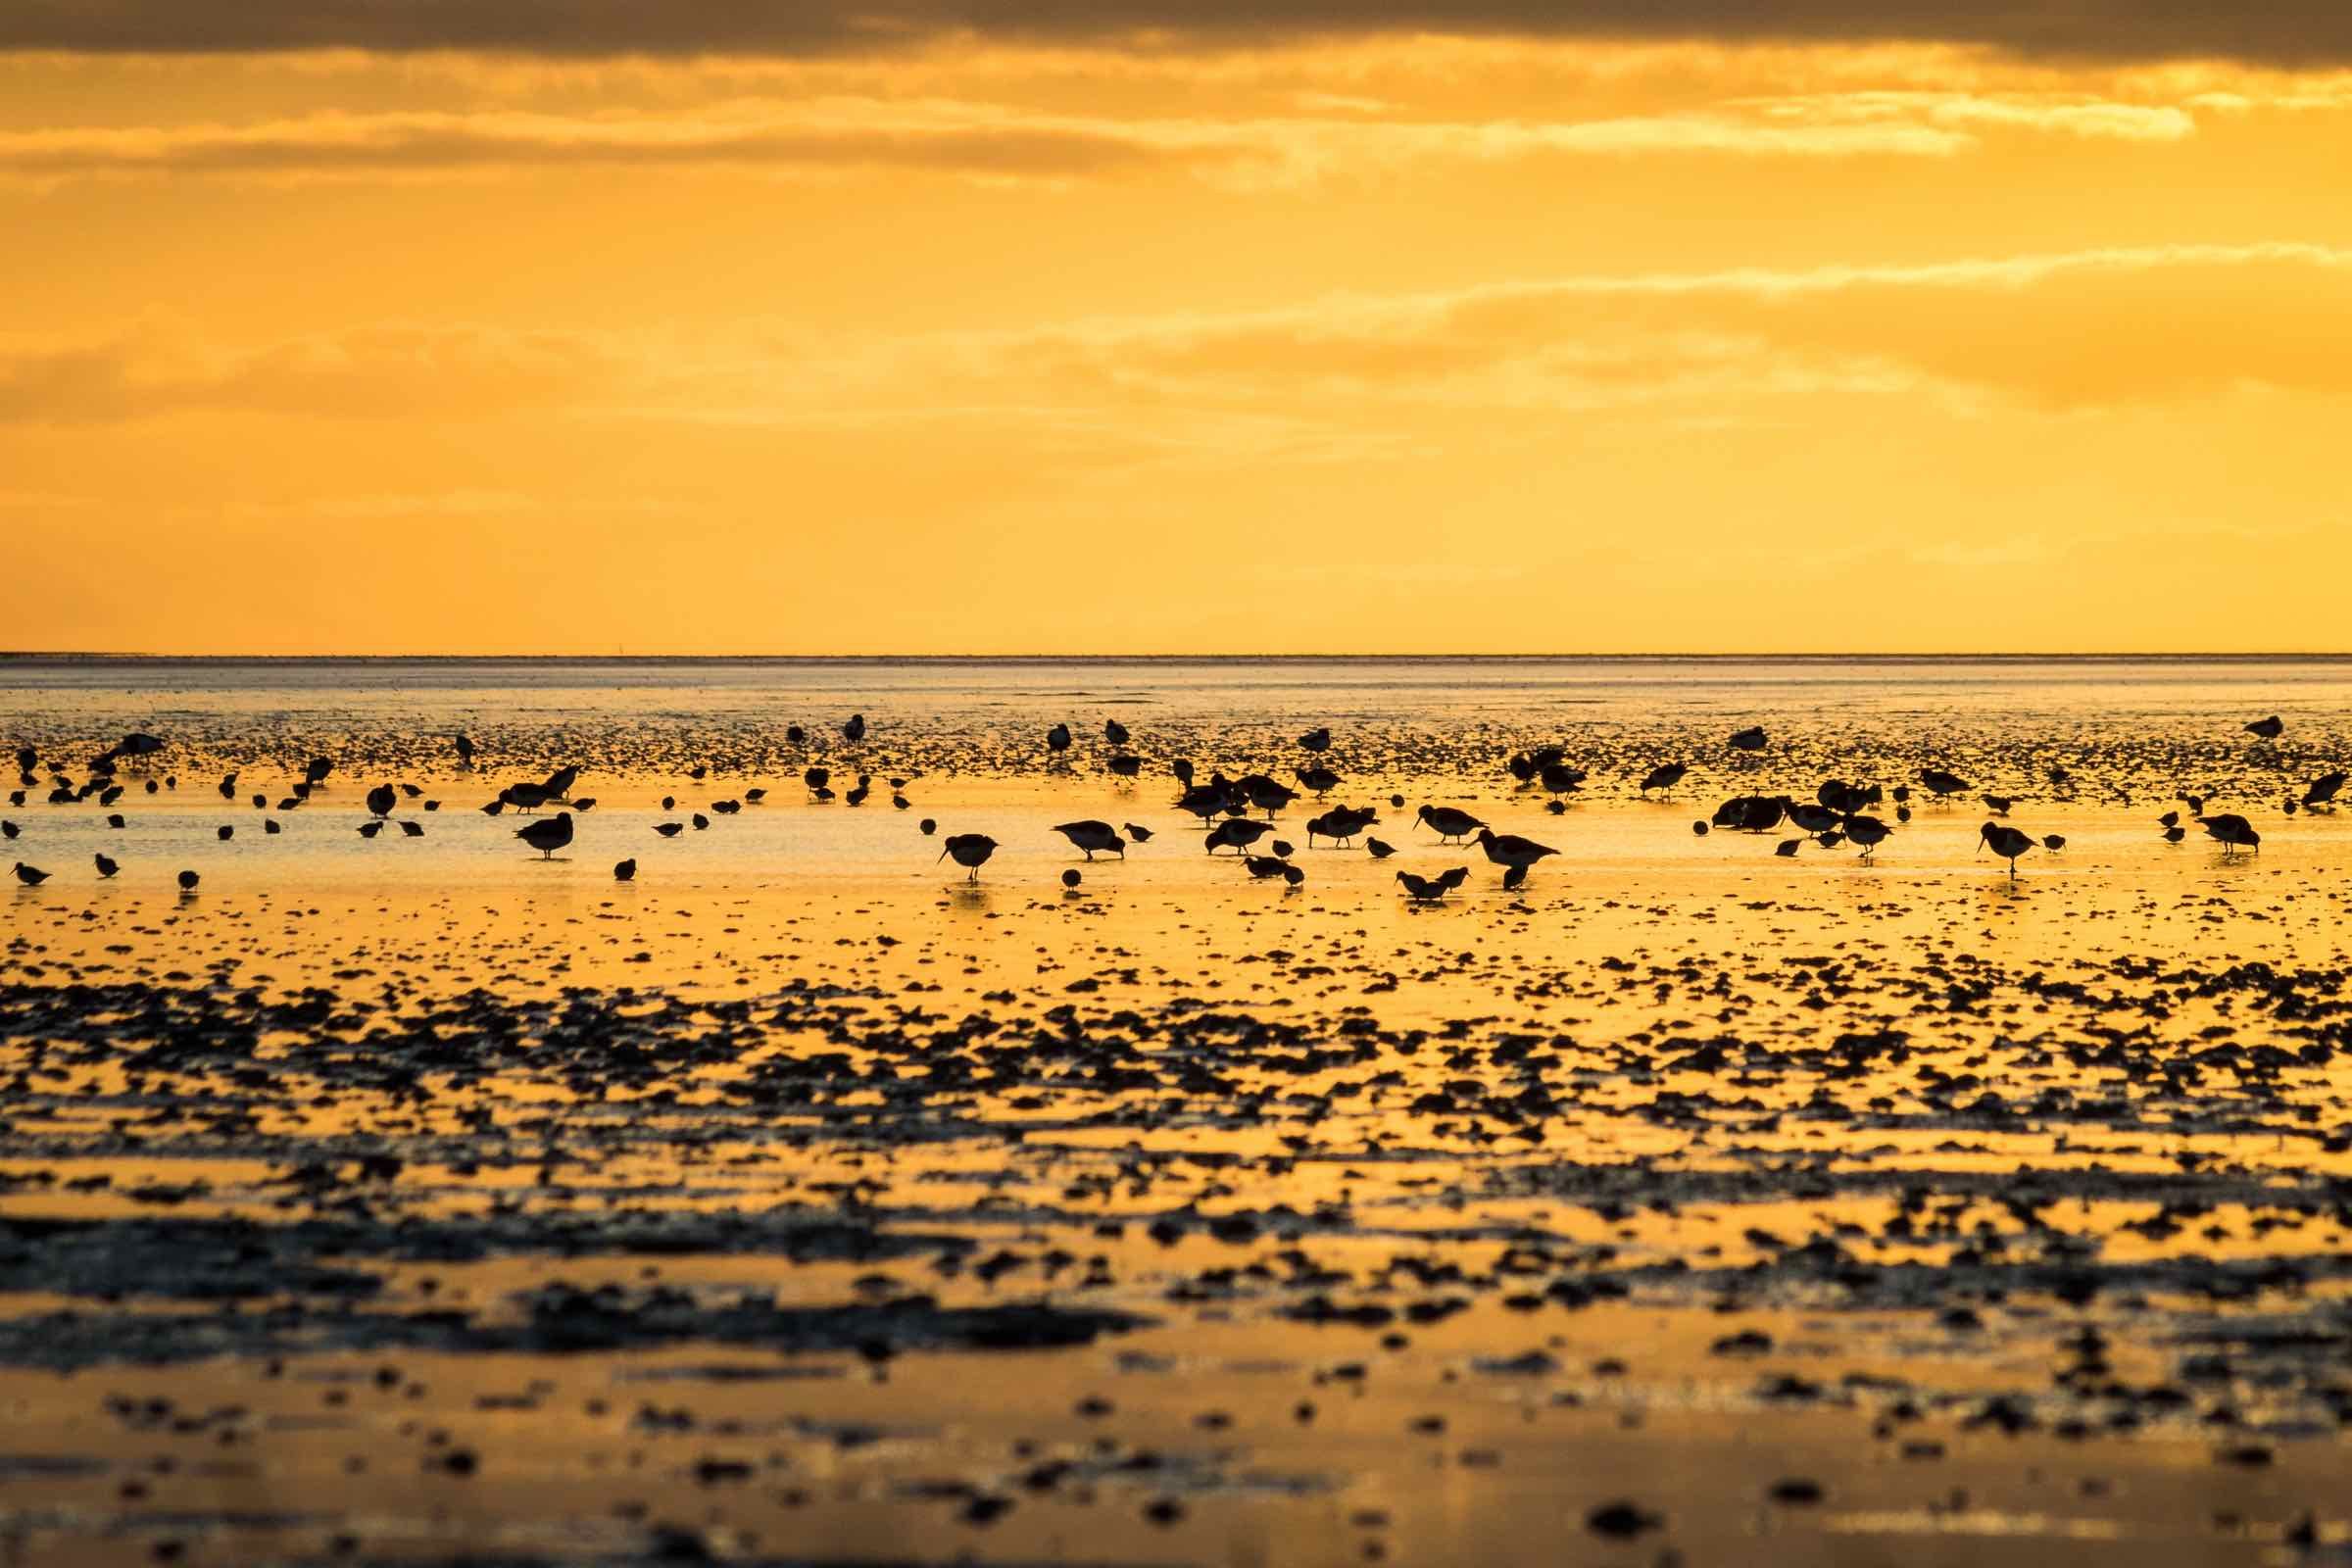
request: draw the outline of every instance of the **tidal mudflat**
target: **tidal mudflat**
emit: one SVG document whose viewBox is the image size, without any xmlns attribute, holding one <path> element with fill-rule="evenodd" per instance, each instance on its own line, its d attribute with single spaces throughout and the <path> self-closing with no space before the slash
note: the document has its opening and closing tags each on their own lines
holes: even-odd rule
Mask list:
<svg viewBox="0 0 2352 1568">
<path fill-rule="evenodd" d="M 2345 995 L 2352 827 L 2302 797 L 2352 753 L 2352 668 L 2325 663 L 1592 664 L 9 667 L 0 733 L 37 758 L 9 857 L 51 872 L 0 900 L 0 1563 L 2316 1563 L 2352 1561 L 2352 1000 Z M 1176 760 L 1300 789 L 1269 818 L 1301 878 L 1256 877 L 1177 808 Z M 1827 780 L 1883 791 L 1884 844 L 1711 827 L 1727 799 L 1813 801 Z M 547 859 L 481 805 L 568 765 L 575 838 Z M 1415 823 L 1427 804 L 1557 849 L 1523 881 Z M 1306 819 L 1343 803 L 1374 810 L 1393 857 L 1306 842 Z M 131 731 L 166 749 L 116 763 L 120 798 L 47 799 Z M 1979 847 L 1990 793 L 2036 842 L 2015 876 Z M 1052 829 L 1098 818 L 1152 835 L 1090 863 Z M 937 854 L 959 831 L 999 842 L 975 883 Z M 1508 763 L 1549 746 L 1585 777 L 1561 791 Z M 2260 830 L 2252 852 L 2195 831 L 2224 812 Z M 1396 881 L 1470 871 L 1432 904 Z M 333 767 L 298 807 L 280 808 L 314 757 Z M 1971 786 L 1940 804 L 1915 781 L 1933 767 Z"/>
</svg>

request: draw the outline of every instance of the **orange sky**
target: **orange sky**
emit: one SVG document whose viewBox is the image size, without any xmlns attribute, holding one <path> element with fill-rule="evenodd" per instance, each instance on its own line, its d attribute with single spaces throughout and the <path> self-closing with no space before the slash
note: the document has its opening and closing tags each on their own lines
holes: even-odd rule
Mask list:
<svg viewBox="0 0 2352 1568">
<path fill-rule="evenodd" d="M 1163 31 L 1151 0 L 906 10 L 581 3 L 570 34 L 527 5 L 39 0 L 0 18 L 0 508 L 12 648 L 162 652 L 995 653 L 2342 649 L 2351 567 L 2352 35 L 2325 9 L 2205 37 L 2190 10 L 2085 0 L 2066 36 L 1986 35 L 1959 0 L 1945 37 L 1865 37 L 1836 0 L 1808 0 L 1795 38 L 1736 34 L 1701 2 L 1588 10 L 1447 2 L 1425 14 L 1341 0 L 1258 7 L 1210 32 Z"/>
</svg>

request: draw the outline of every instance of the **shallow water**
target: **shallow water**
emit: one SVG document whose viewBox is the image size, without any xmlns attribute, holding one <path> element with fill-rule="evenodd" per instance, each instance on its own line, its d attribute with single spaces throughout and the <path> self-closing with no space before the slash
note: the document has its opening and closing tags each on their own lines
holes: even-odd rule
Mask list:
<svg viewBox="0 0 2352 1568">
<path fill-rule="evenodd" d="M 2352 1471 L 2352 1006 L 2343 996 L 2352 826 L 2281 803 L 2351 751 L 2352 666 L 2328 662 L 1425 662 L 1232 664 L 10 664 L 0 732 L 70 765 L 136 727 L 171 743 L 117 806 L 11 806 L 20 856 L 56 876 L 0 896 L 0 1562 L 941 1560 L 1093 1562 L 2283 1563 L 2352 1555 L 2342 1478 Z M 1304 884 L 1254 881 L 1171 808 L 1167 759 L 1288 773 L 1323 723 L 1342 800 L 1380 805 L 1396 858 L 1303 845 L 1304 799 L 1280 814 Z M 1874 856 L 1690 826 L 1726 796 L 1907 778 L 1930 762 L 2020 799 L 2011 821 L 2069 841 L 2007 873 L 1975 852 L 1980 804 L 1926 805 Z M 554 861 L 530 856 L 481 802 L 573 760 L 597 804 Z M 1481 858 L 1409 825 L 1422 801 L 1447 802 L 1560 850 L 1514 895 Z M 2183 792 L 2258 822 L 2258 856 L 2157 835 Z M 1552 742 L 1592 774 L 1557 814 L 1502 767 L 1511 750 Z M 906 778 L 907 808 L 814 803 L 797 780 L 808 764 Z M 1154 827 L 1125 859 L 1084 864 L 1050 829 L 1080 816 Z M 364 792 L 412 781 L 422 837 L 360 837 Z M 1003 842 L 975 887 L 942 863 L 921 818 Z M 326 789 L 291 811 L 254 810 L 315 754 L 337 760 Z M 1461 864 L 1472 877 L 1443 905 L 1408 905 L 1392 875 Z M 760 784 L 769 800 L 664 841 L 652 828 Z M 1142 780 L 1104 774 L 1103 717 L 1130 725 Z M 1665 802 L 1639 798 L 1641 772 L 1679 757 L 1692 775 Z M 1750 721 L 1772 736 L 1757 761 L 1723 743 Z M 2238 726 L 2276 710 L 2288 732 L 2259 747 Z M 478 771 L 449 753 L 460 727 L 484 746 Z"/>
</svg>

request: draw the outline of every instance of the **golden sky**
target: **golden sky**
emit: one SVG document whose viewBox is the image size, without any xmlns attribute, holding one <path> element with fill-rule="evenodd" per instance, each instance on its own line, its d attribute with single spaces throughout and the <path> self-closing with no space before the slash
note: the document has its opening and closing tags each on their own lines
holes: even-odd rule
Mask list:
<svg viewBox="0 0 2352 1568">
<path fill-rule="evenodd" d="M 2352 7 L 2092 0 L 2036 9 L 1919 0 L 1893 32 L 1864 1 L 1269 0 L 1246 7 L 1135 0 L 921 0 L 896 10 L 751 0 L 10 0 L 0 22 L 0 526 L 12 648 L 211 653 L 952 653 L 2339 650 L 2352 638 Z"/>
</svg>

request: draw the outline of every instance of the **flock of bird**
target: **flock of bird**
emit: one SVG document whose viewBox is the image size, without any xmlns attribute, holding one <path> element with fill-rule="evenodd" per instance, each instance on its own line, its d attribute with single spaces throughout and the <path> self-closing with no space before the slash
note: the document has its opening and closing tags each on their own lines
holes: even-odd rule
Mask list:
<svg viewBox="0 0 2352 1568">
<path fill-rule="evenodd" d="M 1200 777 L 1187 759 L 1166 764 L 1179 786 L 1173 808 L 1200 821 L 1208 854 L 1231 849 L 1250 878 L 1303 885 L 1296 845 L 1275 835 L 1277 815 L 1306 795 L 1322 801 L 1345 782 L 1325 760 L 1333 744 L 1328 726 L 1296 737 L 1308 760 L 1292 769 L 1297 788 L 1263 772 Z M 1776 854 L 1791 858 L 1809 843 L 1828 850 L 1850 843 L 1866 860 L 1913 814 L 1914 784 L 1857 784 L 1834 777 L 1821 782 L 1810 801 L 1761 793 L 1733 796 L 1691 826 L 1698 836 L 1720 829 L 1761 835 L 1787 824 L 1799 834 L 1777 843 Z M 535 816 L 514 835 L 546 859 L 575 842 L 575 820 L 598 803 L 575 794 L 581 768 L 565 764 L 544 778 L 507 785 L 479 810 Z M 1502 873 L 1502 888 L 1518 890 L 1538 863 L 1560 851 L 1522 836 L 1500 833 L 1466 809 L 1425 803 L 1413 813 L 1412 830 L 1429 830 L 1441 846 L 1476 846 Z M 72 807 L 95 801 L 114 829 L 126 825 L 117 807 L 129 787 L 120 775 L 167 749 L 162 737 L 135 731 L 85 763 L 78 783 L 52 758 L 45 801 Z M 2063 834 L 2032 835 L 2003 821 L 2018 800 L 1983 790 L 1942 767 L 1919 769 L 1916 790 L 1939 804 L 1974 794 L 1992 814 L 1980 827 L 1978 845 L 2006 862 L 2012 882 L 2020 859 L 2036 849 L 2055 855 L 2067 846 Z M 1555 816 L 1590 778 L 1556 745 L 1511 754 L 1505 767 L 1522 789 L 1542 789 Z M 1373 859 L 1387 859 L 1396 848 L 1368 832 L 1382 820 L 1377 808 L 1337 805 L 1304 822 L 1306 845 L 1363 846 Z M 407 837 L 422 837 L 423 824 L 395 814 L 412 801 L 429 814 L 441 806 L 415 783 L 381 783 L 368 790 L 359 834 L 370 840 L 393 826 Z M 1152 839 L 1150 827 L 1083 818 L 1054 827 L 1089 863 Z M 2243 813 L 2207 811 L 2204 798 L 2183 794 L 2189 818 L 2230 856 L 2258 851 L 2263 837 Z M 861 806 L 872 794 L 874 775 L 858 771 L 855 784 L 837 792 L 831 768 L 812 764 L 801 776 L 812 802 Z M 1124 723 L 1112 718 L 1103 724 L 1104 769 L 1116 778 L 1138 779 L 1147 765 Z M 953 860 L 974 884 L 1000 845 L 983 832 L 946 836 L 938 860 Z M 1469 866 L 1456 866 L 1431 878 L 1399 870 L 1395 878 L 1412 903 L 1436 903 L 1469 880 Z M 2283 813 L 2330 809 L 2348 775 L 2332 770 L 2283 798 Z M 298 809 L 326 786 L 336 762 L 314 756 L 275 807 L 280 814 Z M 1641 797 L 1669 796 L 1690 771 L 1678 760 L 1651 767 L 1638 783 Z M 41 784 L 42 757 L 28 745 L 18 752 L 19 781 L 8 802 L 21 808 Z M 229 771 L 216 786 L 222 799 L 267 810 L 269 794 L 241 791 L 238 771 Z M 764 787 L 709 803 L 709 812 L 725 817 L 765 802 Z M 1730 734 L 1730 751 L 1753 759 L 1771 745 L 1761 725 Z M 685 822 L 662 820 L 652 831 L 665 839 L 710 827 L 710 816 L 694 809 Z M 2243 726 L 2260 744 L 2276 743 L 2285 726 L 2275 714 Z M 2179 844 L 2188 832 L 2180 811 L 2168 810 L 2157 820 L 2164 841 Z M 1058 758 L 1076 743 L 1067 723 L 1055 723 L 1045 737 L 1049 753 Z M 462 732 L 452 746 L 463 767 L 474 768 L 480 750 Z M 13 872 L 24 886 L 39 887 L 52 873 L 20 860 Z M 909 776 L 887 779 L 892 807 L 908 810 Z M 2074 780 L 2064 766 L 2052 766 L 2046 777 L 2060 799 L 2071 795 Z M 839 729 L 852 746 L 867 737 L 867 719 L 855 713 Z M 92 858 L 100 879 L 116 877 L 121 863 L 101 852 Z M 146 794 L 178 787 L 177 775 L 143 778 Z M 638 863 L 632 856 L 612 866 L 616 880 L 633 881 Z M 183 896 L 196 893 L 200 874 L 185 868 L 176 875 Z M 807 745 L 807 732 L 793 724 L 785 737 L 795 748 Z M 1073 866 L 1061 873 L 1064 886 L 1079 887 L 1083 873 Z M 17 840 L 19 824 L 0 817 L 0 835 Z M 265 834 L 283 831 L 276 817 L 264 817 Z M 932 837 L 939 823 L 924 817 L 919 831 Z M 677 810 L 675 796 L 662 797 L 664 813 Z M 1405 797 L 1392 794 L 1388 808 L 1401 810 Z M 228 841 L 236 829 L 224 823 L 216 834 Z M 703 781 L 710 769 L 697 765 L 688 776 Z"/>
</svg>

